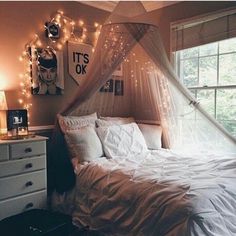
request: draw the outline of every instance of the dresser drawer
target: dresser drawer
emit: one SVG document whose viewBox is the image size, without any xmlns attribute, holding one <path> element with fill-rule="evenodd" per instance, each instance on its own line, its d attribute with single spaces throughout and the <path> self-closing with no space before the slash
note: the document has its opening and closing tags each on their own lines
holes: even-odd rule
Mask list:
<svg viewBox="0 0 236 236">
<path fill-rule="evenodd" d="M 21 174 L 37 170 L 45 169 L 46 167 L 46 157 L 47 156 L 44 155 L 40 156 L 28 158 L 16 160 L 12 160 L 7 162 L 0 162 L 0 177 L 13 175 L 17 174 Z"/>
<path fill-rule="evenodd" d="M 45 190 L 34 193 L 26 194 L 26 195 L 13 198 L 6 200 L 1 201 L 0 204 L 0 220 L 6 217 L 17 214 L 30 209 L 35 208 L 46 208 L 47 196 L 46 190 Z"/>
<path fill-rule="evenodd" d="M 41 190 L 46 189 L 46 170 L 40 170 L 42 171 L 37 171 L 30 173 L 15 176 L 9 177 L 5 177 L 0 179 L 0 199 L 3 199 L 20 195 L 38 190 Z"/>
<path fill-rule="evenodd" d="M 10 159 L 17 159 L 32 156 L 43 154 L 47 153 L 46 152 L 46 142 L 44 141 L 40 141 L 36 142 L 28 142 L 13 144 L 10 145 Z"/>
<path fill-rule="evenodd" d="M 9 158 L 9 149 L 7 144 L 2 144 L 4 145 L 0 145 L 0 161 L 8 160 Z"/>
</svg>

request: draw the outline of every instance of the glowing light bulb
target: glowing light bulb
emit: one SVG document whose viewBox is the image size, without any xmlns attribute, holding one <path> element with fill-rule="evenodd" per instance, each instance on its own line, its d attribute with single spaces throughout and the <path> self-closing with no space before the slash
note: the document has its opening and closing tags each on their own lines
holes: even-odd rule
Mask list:
<svg viewBox="0 0 236 236">
<path fill-rule="evenodd" d="M 36 43 L 37 46 L 41 47 L 42 45 L 41 41 L 39 39 Z"/>
<path fill-rule="evenodd" d="M 96 22 L 94 24 L 95 29 L 96 28 L 100 25 Z"/>
<path fill-rule="evenodd" d="M 62 48 L 62 44 L 58 43 L 57 46 L 57 47 L 60 51 Z"/>
<path fill-rule="evenodd" d="M 83 26 L 84 25 L 84 21 L 80 20 L 79 21 L 79 26 Z"/>
<path fill-rule="evenodd" d="M 61 10 L 58 10 L 57 12 L 62 15 L 65 13 Z"/>
</svg>

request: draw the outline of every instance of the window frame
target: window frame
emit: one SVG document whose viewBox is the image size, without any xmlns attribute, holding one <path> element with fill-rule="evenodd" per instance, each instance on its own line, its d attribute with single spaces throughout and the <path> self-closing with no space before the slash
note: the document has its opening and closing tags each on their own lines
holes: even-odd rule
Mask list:
<svg viewBox="0 0 236 236">
<path fill-rule="evenodd" d="M 180 51 L 173 52 L 173 61 L 175 70 L 181 82 L 186 86 L 196 99 L 198 99 L 198 92 L 206 90 L 210 90 L 213 91 L 214 95 L 214 113 L 213 117 L 219 122 L 222 123 L 225 121 L 235 121 L 233 120 L 227 120 L 217 119 L 217 92 L 221 89 L 236 89 L 236 83 L 231 85 L 224 85 L 220 84 L 220 56 L 225 55 L 236 55 L 236 48 L 234 51 L 228 52 L 220 52 L 220 42 L 222 41 L 213 42 L 213 43 L 217 43 L 217 52 L 216 54 L 206 55 L 201 56 L 200 53 L 200 47 L 205 45 L 201 45 L 197 46 L 198 50 L 198 51 L 197 55 L 193 57 L 181 58 L 181 52 L 182 52 L 189 49 L 178 50 Z M 216 62 L 217 63 L 216 68 L 217 72 L 216 85 L 199 85 L 200 75 L 200 64 L 199 62 L 201 58 L 212 57 L 213 57 L 215 56 L 217 57 Z M 198 60 L 197 67 L 197 86 L 187 86 L 184 82 L 183 74 L 180 74 L 184 72 L 183 71 L 181 67 L 181 63 L 188 60 L 193 60 L 191 59 L 196 59 Z M 231 133 L 234 137 L 236 134 L 235 132 L 231 132 Z M 235 39 L 236 41 L 236 37 L 234 37 Z"/>
</svg>

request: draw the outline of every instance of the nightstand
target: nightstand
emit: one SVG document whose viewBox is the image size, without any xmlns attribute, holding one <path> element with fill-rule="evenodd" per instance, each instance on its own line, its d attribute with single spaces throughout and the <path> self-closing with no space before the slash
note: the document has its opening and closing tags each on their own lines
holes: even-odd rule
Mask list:
<svg viewBox="0 0 236 236">
<path fill-rule="evenodd" d="M 47 184 L 46 161 L 46 137 L 34 136 L 34 137 L 15 140 L 0 140 L 0 220 L 6 217 L 20 213 L 33 208 L 46 208 L 47 198 Z"/>
</svg>

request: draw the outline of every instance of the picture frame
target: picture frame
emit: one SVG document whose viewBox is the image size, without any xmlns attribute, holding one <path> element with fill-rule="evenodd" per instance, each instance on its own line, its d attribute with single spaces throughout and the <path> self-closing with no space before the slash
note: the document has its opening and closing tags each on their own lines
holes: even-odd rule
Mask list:
<svg viewBox="0 0 236 236">
<path fill-rule="evenodd" d="M 26 109 L 16 109 L 12 110 L 7 110 L 6 116 L 7 122 L 7 130 L 11 135 L 12 136 L 23 135 L 27 135 L 28 133 L 28 113 Z"/>
<path fill-rule="evenodd" d="M 60 95 L 64 94 L 64 78 L 63 51 L 56 51 L 50 47 L 42 48 L 36 48 L 30 47 L 31 63 L 31 93 L 34 95 Z"/>
<path fill-rule="evenodd" d="M 112 75 L 121 77 L 122 75 L 123 77 L 123 66 L 121 63 L 113 73 Z"/>
<path fill-rule="evenodd" d="M 113 93 L 114 87 L 114 81 L 115 80 L 111 79 L 109 80 L 105 83 L 106 84 L 102 86 L 99 91 L 102 92 L 106 92 Z"/>
<path fill-rule="evenodd" d="M 124 81 L 122 80 L 115 80 L 115 90 L 114 95 L 117 96 L 123 96 L 124 94 Z"/>
</svg>

